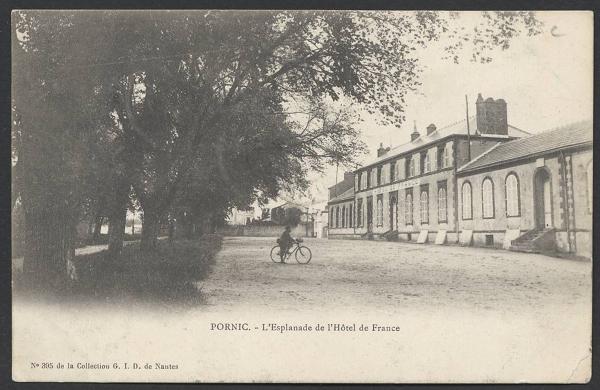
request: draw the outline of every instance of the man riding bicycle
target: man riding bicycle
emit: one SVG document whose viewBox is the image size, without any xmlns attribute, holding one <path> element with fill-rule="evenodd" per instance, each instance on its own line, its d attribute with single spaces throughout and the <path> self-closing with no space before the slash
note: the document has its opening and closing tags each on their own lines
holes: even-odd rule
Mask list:
<svg viewBox="0 0 600 390">
<path fill-rule="evenodd" d="M 278 241 L 280 248 L 279 255 L 280 253 L 281 263 L 284 263 L 284 258 L 288 251 L 291 246 L 295 243 L 295 239 L 291 236 L 290 231 L 291 233 L 291 228 L 288 224 L 288 226 L 286 226 L 284 231 L 278 240 Z"/>
</svg>

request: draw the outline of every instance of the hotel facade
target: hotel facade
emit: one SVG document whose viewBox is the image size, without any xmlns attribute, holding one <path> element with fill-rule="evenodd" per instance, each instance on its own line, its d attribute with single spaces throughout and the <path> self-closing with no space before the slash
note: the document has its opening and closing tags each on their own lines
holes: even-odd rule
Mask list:
<svg viewBox="0 0 600 390">
<path fill-rule="evenodd" d="M 509 185 L 509 195 L 519 191 L 519 198 L 533 210 L 533 192 L 528 192 L 533 186 L 524 182 L 533 180 L 534 173 L 523 178 L 515 191 L 513 178 L 498 184 L 498 178 L 492 180 L 493 188 L 479 176 L 485 172 L 509 168 L 496 160 L 502 160 L 506 150 L 514 149 L 514 145 L 533 138 L 530 143 L 537 144 L 536 137 L 507 123 L 507 103 L 502 99 L 483 98 L 479 93 L 475 116 L 438 129 L 433 123 L 421 134 L 415 128 L 408 143 L 392 148 L 379 147 L 374 161 L 354 171 L 354 186 L 343 193 L 329 198 L 329 238 L 381 238 L 422 243 L 461 243 L 465 245 L 509 246 L 527 232 L 538 228 L 532 216 L 524 215 L 517 220 L 513 216 L 502 218 L 501 213 L 514 212 L 514 200 L 500 201 L 506 197 L 505 185 Z M 580 234 L 579 242 L 591 240 L 591 220 L 585 226 L 572 224 L 571 228 L 553 232 L 557 241 L 564 242 L 564 236 Z M 533 157 L 524 154 L 514 158 L 523 163 L 541 164 L 540 155 L 547 151 L 554 157 L 552 145 L 545 141 Z M 551 159 L 547 159 L 547 170 L 557 184 L 556 174 L 558 167 Z M 587 249 L 567 248 L 568 244 L 555 246 L 558 250 L 586 254 Z M 495 193 L 493 218 L 490 216 L 489 191 Z M 575 205 L 575 201 L 571 199 L 555 206 L 555 210 Z M 524 243 L 519 249 L 537 252 L 537 247 Z M 591 153 L 591 123 L 588 129 L 589 143 L 584 143 Z M 541 241 L 549 239 L 530 232 L 529 236 Z M 482 194 L 480 186 L 485 186 L 485 205 L 481 204 Z M 571 189 L 581 185 L 575 176 Z M 589 221 L 584 218 L 577 218 L 582 224 Z M 587 235 L 583 230 L 588 229 L 589 238 L 580 238 Z M 531 149 L 526 144 L 518 150 Z M 536 190 L 537 201 L 543 201 Z M 551 226 L 562 226 L 557 220 Z M 568 148 L 567 141 L 559 146 Z M 468 204 L 473 204 L 469 215 Z M 571 214 L 575 216 L 578 210 L 573 210 Z M 503 175 L 499 171 L 492 176 Z M 553 190 L 558 191 L 558 186 L 554 185 Z M 470 184 L 472 192 L 466 190 Z M 565 214 L 557 211 L 556 216 Z M 527 204 L 523 199 L 531 199 Z M 482 213 L 485 208 L 485 221 Z"/>
</svg>

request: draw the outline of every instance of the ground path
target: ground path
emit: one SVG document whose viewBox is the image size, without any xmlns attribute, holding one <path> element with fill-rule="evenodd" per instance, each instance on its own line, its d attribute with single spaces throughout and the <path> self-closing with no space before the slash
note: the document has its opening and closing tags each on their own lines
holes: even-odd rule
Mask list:
<svg viewBox="0 0 600 390">
<path fill-rule="evenodd" d="M 203 291 L 209 298 L 209 303 L 219 307 L 238 306 L 292 309 L 336 308 L 347 307 L 356 310 L 401 310 L 408 307 L 433 308 L 442 306 L 473 310 L 487 310 L 505 312 L 541 312 L 554 305 L 587 307 L 591 301 L 591 262 L 553 258 L 541 255 L 519 253 L 502 250 L 375 241 L 307 239 L 304 243 L 312 249 L 313 259 L 309 265 L 290 264 L 282 265 L 272 263 L 269 258 L 269 252 L 274 243 L 274 238 L 226 237 L 212 273 L 207 280 L 199 283 Z"/>
</svg>

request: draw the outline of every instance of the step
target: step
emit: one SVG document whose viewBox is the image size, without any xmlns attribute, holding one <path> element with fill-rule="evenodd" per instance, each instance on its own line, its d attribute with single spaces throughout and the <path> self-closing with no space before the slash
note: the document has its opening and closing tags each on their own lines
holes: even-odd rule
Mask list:
<svg viewBox="0 0 600 390">
<path fill-rule="evenodd" d="M 522 245 L 511 245 L 509 249 L 509 250 L 518 252 L 533 253 L 540 253 L 540 250 L 532 245 L 524 245 L 520 244 Z"/>
</svg>

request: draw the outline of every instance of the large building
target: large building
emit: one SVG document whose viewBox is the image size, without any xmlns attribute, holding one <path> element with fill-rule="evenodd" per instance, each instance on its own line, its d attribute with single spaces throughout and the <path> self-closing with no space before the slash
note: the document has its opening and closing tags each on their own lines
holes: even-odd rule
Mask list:
<svg viewBox="0 0 600 390">
<path fill-rule="evenodd" d="M 532 252 L 559 251 L 591 257 L 592 250 L 593 162 L 593 128 L 591 122 L 582 122 L 495 146 L 458 170 L 458 187 L 461 193 L 459 200 L 461 240 L 467 245 L 471 240 L 475 245 L 496 246 Z"/>
<path fill-rule="evenodd" d="M 334 196 L 330 193 L 329 210 L 329 237 L 380 237 L 419 242 L 456 243 L 512 247 L 525 250 L 533 249 L 530 240 L 548 241 L 550 227 L 555 228 L 556 249 L 585 255 L 592 247 L 585 243 L 591 240 L 591 217 L 577 217 L 581 211 L 576 205 L 577 199 L 569 199 L 567 191 L 586 186 L 586 168 L 583 161 L 587 158 L 591 161 L 591 124 L 578 126 L 578 137 L 572 137 L 568 128 L 533 136 L 507 123 L 507 103 L 501 99 L 484 99 L 480 94 L 476 100 L 476 116 L 438 129 L 431 123 L 422 135 L 415 128 L 408 143 L 392 148 L 379 147 L 376 160 L 354 171 L 354 186 Z M 564 167 L 559 152 L 578 150 L 563 157 L 572 164 L 580 164 L 563 174 L 570 176 L 573 182 L 567 186 L 552 185 L 555 193 L 551 226 L 537 231 L 537 221 L 541 221 L 541 211 L 532 211 L 544 204 L 544 198 L 532 181 L 534 177 L 544 186 L 546 175 L 554 183 L 558 183 Z M 528 199 L 522 216 L 513 215 L 514 202 L 511 197 L 507 203 L 503 194 L 506 184 L 510 194 L 521 191 L 519 199 Z M 511 167 L 516 167 L 520 180 L 516 185 L 512 176 L 507 181 L 499 180 L 499 176 L 506 175 Z M 493 172 L 493 179 L 485 180 L 486 172 Z M 575 219 L 568 224 L 564 222 L 570 217 Z M 490 190 L 494 193 L 490 206 Z M 556 191 L 567 193 L 564 197 Z"/>
<path fill-rule="evenodd" d="M 353 217 L 339 224 L 330 223 L 329 235 L 379 236 L 387 234 L 396 235 L 403 240 L 417 241 L 419 234 L 422 240 L 457 241 L 458 237 L 456 208 L 458 200 L 456 186 L 458 168 L 498 144 L 530 134 L 507 123 L 507 106 L 505 100 L 483 99 L 479 94 L 475 116 L 438 129 L 434 124 L 428 126 L 423 134 L 414 129 L 409 142 L 393 148 L 379 147 L 376 160 L 355 171 L 353 202 L 349 207 L 355 211 Z M 348 207 L 347 200 L 339 197 L 330 201 L 330 220 L 338 214 L 339 202 Z M 343 194 L 349 199 L 351 194 Z"/>
</svg>

